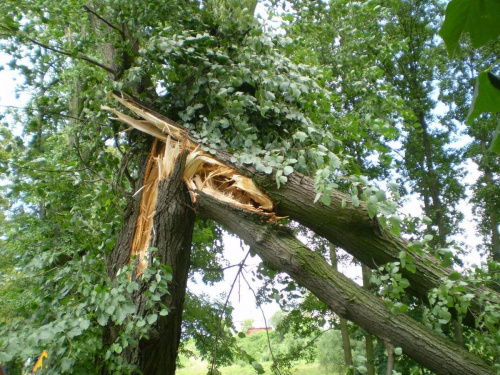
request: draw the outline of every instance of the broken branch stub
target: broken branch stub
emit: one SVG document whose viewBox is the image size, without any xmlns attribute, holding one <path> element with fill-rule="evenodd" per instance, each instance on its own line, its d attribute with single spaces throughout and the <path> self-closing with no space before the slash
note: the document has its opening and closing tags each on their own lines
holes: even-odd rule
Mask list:
<svg viewBox="0 0 500 375">
<path fill-rule="evenodd" d="M 153 220 L 157 199 L 158 183 L 170 176 L 179 157 L 184 152 L 188 152 L 184 168 L 183 179 L 188 186 L 193 204 L 198 200 L 195 191 L 201 191 L 219 200 L 249 211 L 260 213 L 272 220 L 277 220 L 274 211 L 274 203 L 270 197 L 256 186 L 252 179 L 242 175 L 234 169 L 219 161 L 207 153 L 201 150 L 199 145 L 194 141 L 187 130 L 169 119 L 146 108 L 121 94 L 121 97 L 113 93 L 113 97 L 141 119 L 136 119 L 108 106 L 102 106 L 102 108 L 116 115 L 116 119 L 136 129 L 155 137 L 155 141 L 146 168 L 140 207 L 140 214 L 137 221 L 136 230 L 131 251 L 131 257 L 136 256 L 138 260 L 137 270 L 140 274 L 148 265 L 147 252 L 150 244 L 153 226 Z M 158 148 L 157 141 L 161 141 L 162 145 Z"/>
</svg>

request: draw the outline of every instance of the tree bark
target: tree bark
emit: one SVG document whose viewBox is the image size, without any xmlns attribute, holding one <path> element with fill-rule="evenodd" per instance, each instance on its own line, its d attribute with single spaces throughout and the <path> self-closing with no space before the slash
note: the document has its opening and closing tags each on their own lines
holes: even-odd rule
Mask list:
<svg viewBox="0 0 500 375">
<path fill-rule="evenodd" d="M 261 215 L 245 211 L 217 200 L 199 191 L 199 197 L 196 207 L 198 213 L 203 217 L 213 219 L 244 240 L 271 267 L 287 273 L 300 284 L 308 289 L 337 314 L 352 321 L 367 331 L 389 342 L 396 347 L 401 347 L 405 354 L 437 374 L 448 375 L 494 374 L 493 370 L 478 357 L 469 353 L 455 344 L 441 337 L 421 324 L 404 314 L 395 315 L 390 313 L 382 301 L 357 285 L 352 281 L 336 271 L 318 254 L 310 250 L 295 238 L 288 229 L 269 222 Z"/>
<path fill-rule="evenodd" d="M 408 291 L 426 302 L 429 289 L 440 287 L 442 280 L 454 272 L 451 268 L 441 267 L 437 259 L 429 254 L 408 251 L 408 241 L 391 234 L 389 230 L 381 227 L 376 218 L 370 218 L 365 202 L 361 202 L 359 206 L 354 206 L 347 195 L 335 190 L 330 196 L 332 204 L 325 206 L 320 201 L 314 202 L 316 194 L 313 179 L 298 173 L 289 174 L 287 183 L 278 188 L 275 182 L 275 175 L 256 172 L 254 166 L 232 162 L 233 155 L 221 149 L 213 154 L 216 159 L 236 169 L 239 173 L 248 176 L 274 200 L 276 215 L 285 216 L 300 223 L 335 245 L 341 247 L 370 268 L 377 268 L 389 262 L 400 261 L 399 254 L 404 251 L 411 258 L 416 268 L 415 273 L 402 267 L 401 272 L 410 283 Z M 496 292 L 485 287 L 468 285 L 466 292 L 474 295 L 468 312 L 461 322 L 475 328 L 475 317 L 481 313 L 479 300 L 485 294 Z M 177 127 L 185 137 L 195 144 L 196 142 L 185 129 L 166 117 L 147 108 L 138 103 L 133 104 L 161 121 Z M 496 293 L 495 300 L 500 298 L 500 293 Z M 345 201 L 347 206 L 342 207 Z"/>
<path fill-rule="evenodd" d="M 422 142 L 424 149 L 424 155 L 423 153 L 425 168 L 424 180 L 428 188 L 428 192 L 424 193 L 425 199 L 429 202 L 429 192 L 432 199 L 432 204 L 427 203 L 425 206 L 426 215 L 433 218 L 438 228 L 438 241 L 434 241 L 441 247 L 446 247 L 446 238 L 449 233 L 449 228 L 446 228 L 443 205 L 441 201 L 439 188 L 437 184 L 437 177 L 433 165 L 433 155 L 431 147 L 430 137 L 428 131 L 428 126 L 423 113 L 418 115 L 421 132 Z"/>
<path fill-rule="evenodd" d="M 171 176 L 167 179 L 159 182 L 158 189 L 158 197 L 153 222 L 152 236 L 150 246 L 158 249 L 156 255 L 160 257 L 161 263 L 172 267 L 172 281 L 169 285 L 169 293 L 162 302 L 169 308 L 169 314 L 165 316 L 159 316 L 148 339 L 140 340 L 138 347 L 124 352 L 124 358 L 129 363 L 137 365 L 143 374 L 160 375 L 175 375 L 177 354 L 180 341 L 183 306 L 190 262 L 191 246 L 195 215 L 188 190 L 182 178 L 186 154 L 178 161 Z M 132 244 L 136 230 L 136 225 L 140 210 L 141 195 L 146 194 L 144 188 L 141 193 L 132 199 L 129 206 L 129 211 L 117 241 L 111 258 L 108 263 L 108 275 L 113 278 L 117 270 L 129 263 Z M 136 306 L 136 311 L 140 314 L 146 314 L 144 307 L 146 302 L 143 296 L 144 289 L 140 288 L 132 297 Z M 119 327 L 108 326 L 105 343 L 109 345 L 116 339 Z M 153 151 L 149 158 L 157 156 Z M 143 163 L 143 171 L 147 164 Z M 108 373 L 103 368 L 103 374 Z"/>
<path fill-rule="evenodd" d="M 490 250 L 491 258 L 496 262 L 500 262 L 500 241 L 499 222 L 499 218 L 497 209 L 496 205 L 488 206 L 487 204 L 485 208 L 487 219 L 485 220 L 489 220 L 489 225 L 491 228 L 491 246 Z M 486 159 L 486 155 L 489 153 L 487 146 L 486 136 L 482 135 L 481 142 L 481 147 L 483 154 L 483 159 L 487 160 L 484 162 L 485 166 L 483 167 L 484 179 L 487 187 L 493 191 L 495 186 L 492 170 L 490 166 L 490 161 Z"/>
</svg>

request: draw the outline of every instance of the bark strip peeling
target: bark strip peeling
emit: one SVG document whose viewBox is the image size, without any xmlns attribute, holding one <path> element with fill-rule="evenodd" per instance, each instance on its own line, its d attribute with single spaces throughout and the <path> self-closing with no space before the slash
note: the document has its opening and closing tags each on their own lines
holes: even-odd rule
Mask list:
<svg viewBox="0 0 500 375">
<path fill-rule="evenodd" d="M 187 151 L 186 163 L 183 175 L 183 179 L 189 189 L 193 205 L 198 200 L 195 191 L 200 191 L 222 201 L 246 210 L 259 213 L 275 221 L 274 204 L 272 199 L 255 185 L 252 179 L 242 175 L 232 168 L 214 158 L 201 150 L 199 146 L 184 129 L 173 122 L 162 116 L 144 108 L 135 102 L 124 97 L 113 94 L 114 98 L 143 120 L 139 120 L 106 106 L 101 107 L 117 115 L 116 119 L 134 128 L 153 136 L 156 140 L 153 145 L 150 158 L 146 167 L 141 204 L 131 251 L 131 257 L 136 256 L 138 260 L 138 273 L 142 272 L 148 265 L 147 251 L 150 246 L 159 182 L 168 178 L 172 173 L 175 163 L 181 154 Z M 162 145 L 158 147 L 157 140 L 163 141 Z"/>
</svg>

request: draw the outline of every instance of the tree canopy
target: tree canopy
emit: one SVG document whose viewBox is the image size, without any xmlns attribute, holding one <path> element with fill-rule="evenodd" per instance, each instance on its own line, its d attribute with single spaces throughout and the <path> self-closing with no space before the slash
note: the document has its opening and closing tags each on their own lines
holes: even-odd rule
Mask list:
<svg viewBox="0 0 500 375">
<path fill-rule="evenodd" d="M 278 324 L 298 334 L 318 333 L 325 324 L 343 327 L 342 338 L 346 352 L 347 319 L 358 327 L 366 343 L 366 365 L 355 365 L 361 374 L 392 370 L 396 373 L 489 374 L 500 373 L 498 262 L 500 258 L 499 110 L 498 41 L 500 23 L 496 1 L 452 0 L 446 8 L 440 1 L 407 0 L 258 2 L 254 0 L 155 1 L 14 0 L 0 4 L 0 41 L 10 69 L 25 78 L 18 91 L 30 95 L 26 107 L 3 109 L 0 128 L 1 217 L 0 260 L 0 364 L 8 363 L 10 373 L 22 373 L 21 364 L 47 350 L 45 373 L 120 374 L 174 374 L 182 344 L 193 338 L 200 355 L 210 363 L 209 373 L 216 374 L 218 367 L 241 359 L 262 373 L 254 357 L 238 344 L 228 302 L 211 299 L 187 288 L 187 280 L 197 274 L 209 285 L 224 280 L 224 230 L 238 235 L 263 262 L 254 276 L 266 282 L 257 294 L 260 302 L 276 300 L 290 313 Z M 363 288 L 337 270 L 336 248 L 344 250 L 363 267 Z M 467 243 L 463 224 L 465 203 L 473 206 L 477 235 L 483 242 L 475 248 Z M 285 373 L 293 361 L 309 351 L 306 340 L 287 356 L 272 357 L 274 373 Z M 485 262 L 477 267 L 463 268 L 466 254 L 482 256 Z M 466 185 L 466 165 L 476 165 L 476 182 Z M 415 202 L 412 216 L 401 213 L 405 201 Z M 373 353 L 374 341 L 382 351 Z"/>
</svg>

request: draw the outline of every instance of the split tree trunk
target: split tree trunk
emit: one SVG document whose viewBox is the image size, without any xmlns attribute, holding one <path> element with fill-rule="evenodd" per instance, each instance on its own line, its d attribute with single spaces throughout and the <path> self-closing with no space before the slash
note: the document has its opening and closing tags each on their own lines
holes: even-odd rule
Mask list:
<svg viewBox="0 0 500 375">
<path fill-rule="evenodd" d="M 426 302 L 429 289 L 440 287 L 444 279 L 453 273 L 453 269 L 440 266 L 438 260 L 429 254 L 409 251 L 407 241 L 391 234 L 388 229 L 383 229 L 376 218 L 370 218 L 365 202 L 361 202 L 358 207 L 354 206 L 347 195 L 335 190 L 330 194 L 331 204 L 325 207 L 320 201 L 315 202 L 314 180 L 297 172 L 288 176 L 288 182 L 281 187 L 277 188 L 274 174 L 257 173 L 253 166 L 232 162 L 233 155 L 222 149 L 214 153 L 215 159 L 233 168 L 240 173 L 249 177 L 272 198 L 275 204 L 275 213 L 279 216 L 287 216 L 312 230 L 317 234 L 345 250 L 370 268 L 376 268 L 390 262 L 399 261 L 400 252 L 407 253 L 407 257 L 411 257 L 416 269 L 415 273 L 404 268 L 400 271 L 410 283 L 409 292 Z M 132 102 L 125 97 L 119 101 L 138 115 L 149 120 L 149 128 L 159 127 L 154 134 L 165 136 L 159 129 L 163 127 L 176 129 L 176 135 L 196 144 L 196 140 L 190 137 L 189 132 L 166 117 L 147 108 L 136 102 Z M 470 286 L 466 286 L 466 292 L 475 296 L 471 301 L 471 307 L 462 322 L 475 328 L 474 316 L 481 313 L 480 299 L 491 298 L 491 304 L 500 298 L 500 294 L 482 286 Z M 119 112 L 112 110 L 121 120 L 132 126 L 137 126 L 133 119 L 124 118 Z M 141 126 L 141 131 L 147 131 Z"/>
<path fill-rule="evenodd" d="M 293 237 L 288 229 L 269 223 L 269 216 L 256 213 L 250 208 L 242 209 L 236 204 L 226 204 L 221 197 L 215 198 L 204 193 L 194 186 L 194 192 L 198 194 L 196 209 L 202 216 L 213 219 L 226 227 L 248 243 L 269 265 L 277 270 L 286 272 L 300 284 L 308 289 L 340 316 L 350 320 L 374 335 L 396 347 L 401 347 L 406 354 L 422 365 L 439 374 L 493 374 L 493 370 L 478 357 L 457 346 L 404 314 L 394 315 L 387 309 L 382 301 L 337 272 L 318 254 L 311 251 Z M 348 251 L 366 264 L 373 267 L 392 261 L 399 261 L 399 253 L 407 250 L 408 243 L 380 227 L 377 220 L 370 218 L 363 202 L 359 207 L 353 206 L 346 195 L 335 190 L 331 196 L 332 204 L 328 206 L 314 201 L 315 192 L 312 179 L 297 173 L 288 176 L 288 182 L 280 189 L 276 188 L 274 176 L 258 173 L 250 166 L 231 163 L 232 155 L 223 151 L 215 152 L 215 158 L 229 166 L 233 166 L 238 172 L 251 176 L 275 201 L 277 215 L 288 216 L 308 227 L 320 235 Z M 451 274 L 452 270 L 438 266 L 436 258 L 411 252 L 417 270 L 415 274 L 404 270 L 406 277 L 413 283 L 411 291 L 425 299 L 428 289 L 441 285 L 441 279 Z M 135 119 L 127 118 L 112 110 L 125 122 L 143 129 L 144 125 L 161 128 L 162 122 L 180 140 L 190 135 L 167 118 L 135 105 L 129 105 L 136 114 L 143 114 L 149 119 L 154 118 L 152 124 L 149 120 L 137 126 Z M 490 289 L 479 287 L 468 287 L 467 293 L 474 293 L 477 299 L 484 292 L 493 293 Z M 474 299 L 472 309 L 476 309 L 480 306 Z M 344 199 L 348 206 L 342 208 Z M 125 104 L 128 100 L 119 100 Z"/>
<path fill-rule="evenodd" d="M 204 217 L 215 220 L 240 237 L 274 269 L 287 273 L 300 284 L 308 289 L 337 314 L 352 321 L 367 331 L 397 347 L 401 347 L 404 353 L 437 374 L 448 375 L 493 374 L 493 370 L 478 357 L 457 346 L 404 314 L 394 315 L 387 309 L 382 301 L 357 285 L 352 281 L 333 269 L 322 256 L 310 250 L 293 236 L 289 230 L 271 223 L 266 223 L 262 215 L 248 212 L 222 202 L 199 191 L 199 198 L 196 207 L 198 212 Z"/>
<path fill-rule="evenodd" d="M 169 310 L 169 314 L 165 316 L 160 316 L 154 326 L 149 338 L 141 340 L 137 348 L 129 351 L 124 351 L 125 360 L 129 363 L 137 365 L 143 374 L 154 375 L 175 375 L 176 362 L 181 334 L 182 315 L 190 261 L 191 247 L 195 216 L 188 190 L 182 178 L 186 153 L 183 157 L 177 161 L 174 171 L 168 179 L 159 182 L 158 189 L 158 197 L 153 222 L 152 236 L 150 246 L 158 249 L 154 256 L 159 256 L 161 263 L 171 266 L 173 275 L 172 281 L 169 285 L 169 293 L 163 301 Z M 147 189 L 144 189 L 130 201 L 125 220 L 111 257 L 108 262 L 108 275 L 113 279 L 117 270 L 129 263 L 134 237 L 136 233 L 137 222 L 141 209 L 141 202 L 144 194 L 147 194 Z M 144 289 L 140 288 L 132 297 L 136 306 L 136 311 L 140 314 L 144 314 L 144 306 L 146 302 L 143 296 Z M 109 345 L 115 340 L 119 327 L 108 326 L 104 342 Z M 143 161 L 141 170 L 145 170 L 147 164 Z M 142 178 L 136 188 L 142 187 Z M 149 157 L 155 157 L 154 151 Z M 108 374 L 104 368 L 102 374 Z"/>
</svg>

